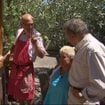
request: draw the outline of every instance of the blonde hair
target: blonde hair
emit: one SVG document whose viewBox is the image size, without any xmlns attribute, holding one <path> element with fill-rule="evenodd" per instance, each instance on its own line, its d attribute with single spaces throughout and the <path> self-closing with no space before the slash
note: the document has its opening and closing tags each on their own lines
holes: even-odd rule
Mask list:
<svg viewBox="0 0 105 105">
<path fill-rule="evenodd" d="M 75 48 L 70 46 L 63 46 L 60 50 L 60 55 L 65 53 L 66 54 L 73 58 L 74 58 L 75 52 Z"/>
</svg>

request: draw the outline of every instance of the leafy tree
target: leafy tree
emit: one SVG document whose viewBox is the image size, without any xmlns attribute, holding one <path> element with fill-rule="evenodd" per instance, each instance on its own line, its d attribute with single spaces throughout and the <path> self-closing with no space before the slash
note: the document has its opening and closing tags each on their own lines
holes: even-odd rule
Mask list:
<svg viewBox="0 0 105 105">
<path fill-rule="evenodd" d="M 57 50 L 62 46 L 67 43 L 64 36 L 63 29 L 63 25 L 66 20 L 73 18 L 81 18 L 85 21 L 86 21 L 89 26 L 91 32 L 104 43 L 105 43 L 105 36 L 104 38 L 105 31 L 104 27 L 105 23 L 104 18 L 105 13 L 105 9 L 103 8 L 105 1 L 105 0 L 47 0 L 47 2 L 46 2 L 42 0 L 20 0 L 16 1 L 12 0 L 5 0 L 4 11 L 4 20 L 5 34 L 9 36 L 13 36 L 16 31 L 16 30 L 19 26 L 19 20 L 22 13 L 27 12 L 31 13 L 35 18 L 35 21 L 36 27 L 42 34 L 44 39 L 51 40 L 51 45 L 50 43 L 49 49 L 55 49 Z"/>
</svg>

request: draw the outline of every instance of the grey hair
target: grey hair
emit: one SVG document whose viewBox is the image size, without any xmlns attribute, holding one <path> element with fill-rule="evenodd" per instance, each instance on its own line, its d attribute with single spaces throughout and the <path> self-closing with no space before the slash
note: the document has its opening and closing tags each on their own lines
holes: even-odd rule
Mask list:
<svg viewBox="0 0 105 105">
<path fill-rule="evenodd" d="M 72 35 L 83 34 L 87 34 L 89 31 L 86 23 L 80 19 L 70 19 L 72 20 L 68 20 L 64 25 L 64 30 L 68 32 L 69 33 L 74 34 Z"/>
</svg>

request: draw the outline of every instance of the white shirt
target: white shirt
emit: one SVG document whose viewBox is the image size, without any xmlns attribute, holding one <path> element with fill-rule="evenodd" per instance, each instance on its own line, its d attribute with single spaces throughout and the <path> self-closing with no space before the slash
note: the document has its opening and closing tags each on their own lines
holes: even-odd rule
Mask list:
<svg viewBox="0 0 105 105">
<path fill-rule="evenodd" d="M 33 29 L 33 35 L 34 35 L 38 38 L 37 43 L 40 48 L 46 52 L 46 51 L 43 44 L 43 40 L 40 33 L 35 29 Z M 29 43 L 31 43 L 29 45 L 28 52 L 30 59 L 30 60 L 34 61 L 36 57 L 35 49 L 32 44 L 31 41 L 31 39 Z M 15 43 L 17 39 L 23 31 L 25 29 L 21 28 L 17 31 L 16 36 L 16 38 Z M 24 41 L 28 39 L 26 39 L 26 34 L 24 37 L 22 34 L 20 38 L 22 38 L 20 39 Z"/>
<path fill-rule="evenodd" d="M 90 34 L 87 34 L 82 41 L 79 42 L 76 47 L 77 52 L 75 56 L 73 61 L 72 66 L 69 73 L 69 80 L 71 85 L 75 87 L 82 88 L 83 88 L 83 92 L 82 90 L 83 95 L 87 100 L 95 102 L 100 100 L 104 98 L 105 96 L 105 46 Z"/>
</svg>

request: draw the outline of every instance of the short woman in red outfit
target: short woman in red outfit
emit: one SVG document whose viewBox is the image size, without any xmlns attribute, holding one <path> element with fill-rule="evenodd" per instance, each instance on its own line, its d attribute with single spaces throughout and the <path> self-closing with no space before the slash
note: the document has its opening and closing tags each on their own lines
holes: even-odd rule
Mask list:
<svg viewBox="0 0 105 105">
<path fill-rule="evenodd" d="M 33 27 L 33 17 L 29 14 L 24 14 L 21 19 L 22 24 L 22 28 L 18 30 L 17 34 L 14 48 L 13 53 L 13 61 L 12 68 L 10 73 L 10 77 L 8 85 L 8 94 L 14 98 L 15 100 L 22 101 L 27 101 L 31 102 L 34 97 L 34 76 L 33 61 L 35 60 L 36 56 L 43 58 L 46 53 L 45 49 L 44 48 L 42 38 L 40 37 L 40 33 L 35 29 Z"/>
</svg>

